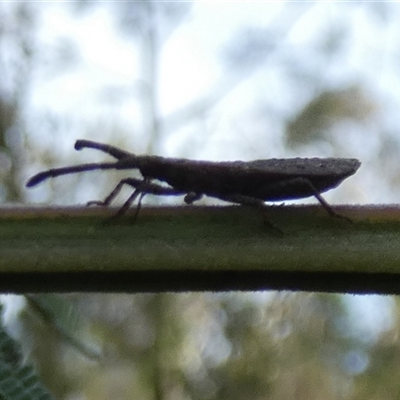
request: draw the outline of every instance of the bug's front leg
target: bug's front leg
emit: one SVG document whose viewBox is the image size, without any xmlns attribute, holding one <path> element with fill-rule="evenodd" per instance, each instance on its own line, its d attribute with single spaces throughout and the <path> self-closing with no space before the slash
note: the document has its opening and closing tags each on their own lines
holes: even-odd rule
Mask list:
<svg viewBox="0 0 400 400">
<path fill-rule="evenodd" d="M 144 178 L 142 181 L 132 178 L 128 178 L 124 180 L 123 184 L 127 183 L 132 186 L 136 187 L 135 191 L 131 195 L 122 206 L 115 215 L 114 218 L 124 215 L 134 201 L 139 195 L 139 198 L 135 213 L 133 218 L 133 222 L 135 222 L 141 208 L 142 199 L 146 194 L 161 195 L 181 195 L 186 193 L 176 189 L 155 184 L 151 182 L 148 178 Z M 136 182 L 140 182 L 138 186 Z M 117 187 L 122 183 L 120 183 Z"/>
<path fill-rule="evenodd" d="M 136 187 L 140 185 L 141 181 L 137 179 L 132 178 L 128 178 L 120 181 L 110 193 L 103 201 L 97 200 L 90 201 L 85 205 L 89 206 L 93 205 L 104 206 L 108 206 L 114 199 L 119 193 L 124 185 L 127 184 L 136 188 Z M 127 181 L 132 181 L 131 183 Z"/>
<path fill-rule="evenodd" d="M 108 196 L 102 201 L 91 201 L 86 204 L 91 205 L 108 206 L 115 198 L 119 193 L 124 185 L 128 185 L 136 189 L 134 191 L 129 197 L 118 211 L 111 219 L 114 219 L 124 215 L 139 195 L 138 205 L 137 205 L 133 221 L 135 221 L 141 208 L 141 204 L 143 197 L 147 194 L 157 195 L 176 196 L 185 194 L 186 192 L 169 187 L 162 186 L 151 182 L 147 179 L 126 178 L 120 181 Z"/>
<path fill-rule="evenodd" d="M 138 204 L 137 205 L 133 219 L 133 222 L 135 222 L 141 208 L 141 203 L 143 198 L 146 193 L 141 186 L 147 181 L 143 181 L 143 184 L 139 185 L 129 197 L 117 212 L 112 218 L 113 219 L 117 218 L 125 214 L 137 197 L 139 196 Z"/>
<path fill-rule="evenodd" d="M 182 191 L 168 187 L 166 187 L 156 184 L 144 179 L 129 178 L 125 178 L 120 181 L 115 187 L 109 195 L 102 201 L 90 201 L 86 204 L 89 206 L 91 205 L 108 206 L 112 202 L 119 193 L 124 185 L 130 186 L 136 189 L 140 187 L 142 188 L 141 192 L 146 192 L 144 194 L 178 196 L 187 193 Z M 144 181 L 146 183 L 144 186 Z"/>
</svg>

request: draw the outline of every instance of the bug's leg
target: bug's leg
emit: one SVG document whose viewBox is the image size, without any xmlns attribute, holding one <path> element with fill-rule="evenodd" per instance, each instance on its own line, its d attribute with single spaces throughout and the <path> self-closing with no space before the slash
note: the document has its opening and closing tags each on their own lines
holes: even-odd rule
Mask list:
<svg viewBox="0 0 400 400">
<path fill-rule="evenodd" d="M 87 202 L 87 206 L 95 205 L 102 206 L 108 206 L 114 199 L 119 193 L 124 185 L 126 184 L 130 185 L 129 180 L 134 178 L 128 178 L 120 181 L 110 193 L 103 201 L 95 201 L 97 200 Z M 140 181 L 135 179 L 135 182 L 136 180 L 139 186 L 140 182 Z"/>
<path fill-rule="evenodd" d="M 91 201 L 86 204 L 91 205 L 108 206 L 114 199 L 119 193 L 124 185 L 130 186 L 136 189 L 144 183 L 144 179 L 129 178 L 125 178 L 119 182 L 109 195 L 102 201 Z M 167 187 L 156 184 L 155 183 L 147 182 L 145 186 L 145 192 L 150 194 L 157 195 L 163 195 L 170 196 L 174 195 L 176 196 L 185 194 L 186 192 L 171 188 L 172 187 Z"/>
<path fill-rule="evenodd" d="M 185 194 L 186 192 L 169 187 L 165 187 L 151 182 L 146 178 L 142 180 L 137 179 L 133 178 L 126 178 L 119 182 L 119 183 L 110 194 L 103 202 L 98 202 L 102 205 L 107 205 L 114 199 L 121 189 L 124 184 L 127 184 L 135 188 L 134 192 L 132 193 L 122 206 L 117 212 L 111 219 L 117 218 L 125 214 L 135 200 L 139 196 L 138 204 L 133 218 L 133 222 L 135 222 L 141 208 L 141 204 L 143 197 L 147 194 L 171 196 L 175 196 Z"/>
<path fill-rule="evenodd" d="M 130 178 L 123 180 L 132 186 L 136 187 L 135 191 L 131 195 L 125 202 L 115 215 L 114 218 L 118 218 L 127 212 L 131 205 L 136 199 L 139 196 L 138 204 L 133 218 L 133 222 L 135 222 L 141 208 L 141 203 L 143 198 L 146 194 L 165 195 L 180 195 L 184 192 L 171 188 L 161 186 L 150 182 L 148 178 L 145 178 L 141 181 L 131 178 Z"/>
<path fill-rule="evenodd" d="M 340 214 L 336 212 L 330 204 L 325 200 L 312 183 L 309 179 L 303 178 L 297 178 L 302 182 L 307 185 L 309 186 L 309 187 L 313 192 L 314 197 L 317 199 L 322 206 L 328 213 L 330 215 L 333 217 L 346 220 L 350 222 L 353 222 L 350 218 Z"/>
<path fill-rule="evenodd" d="M 242 205 L 260 209 L 260 210 L 265 211 L 267 210 L 267 207 L 263 201 L 256 198 L 251 197 L 238 194 L 234 194 L 236 195 L 218 196 L 219 199 L 229 202 L 240 204 Z M 284 232 L 263 214 L 263 222 L 271 228 L 276 231 L 280 234 L 284 234 Z"/>
<path fill-rule="evenodd" d="M 290 193 L 290 188 L 296 189 L 301 188 L 310 193 L 303 197 L 314 196 L 328 213 L 330 216 L 346 220 L 350 222 L 354 222 L 351 219 L 336 212 L 332 206 L 325 200 L 309 179 L 302 177 L 295 178 L 289 179 L 276 184 L 268 186 L 269 191 L 279 192 L 279 190 L 283 190 Z"/>
<path fill-rule="evenodd" d="M 137 187 L 135 191 L 132 195 L 133 199 L 129 198 L 123 206 L 124 208 L 126 205 L 126 208 L 120 215 L 126 212 L 130 205 L 136 198 L 138 194 L 134 195 L 138 191 L 140 191 L 140 194 L 137 207 L 133 219 L 133 223 L 135 222 L 139 213 L 141 206 L 142 200 L 146 194 L 161 195 L 169 196 L 173 195 L 173 196 L 185 194 L 186 192 L 176 189 L 169 187 L 165 187 L 151 182 L 145 178 L 140 184 L 140 186 L 135 186 Z M 128 183 L 133 186 L 131 181 Z M 199 199 L 202 196 L 197 196 Z"/>
<path fill-rule="evenodd" d="M 141 208 L 141 205 L 143 197 L 147 194 L 147 192 L 143 192 L 145 191 L 141 192 L 139 198 L 138 202 L 132 222 L 135 223 L 137 219 L 139 212 Z"/>
<path fill-rule="evenodd" d="M 141 194 L 141 189 L 137 188 L 130 196 L 121 207 L 114 215 L 109 218 L 106 219 L 103 224 L 107 225 L 116 219 L 120 217 L 125 214 L 138 195 Z M 138 210 L 135 215 L 135 217 L 138 212 Z"/>
<path fill-rule="evenodd" d="M 117 212 L 111 219 L 115 219 L 125 214 L 137 197 L 143 193 L 145 193 L 140 197 L 142 198 L 146 193 L 142 191 L 141 187 L 139 187 L 135 189 L 135 190 L 129 197 Z M 139 203 L 137 209 L 135 216 L 136 219 L 138 213 L 138 209 L 140 209 L 140 205 Z"/>
<path fill-rule="evenodd" d="M 135 213 L 133 219 L 133 224 L 136 220 L 138 215 L 141 208 L 141 204 L 143 197 L 147 194 L 160 195 L 164 195 L 166 196 L 175 195 L 173 196 L 185 194 L 186 192 L 176 189 L 170 187 L 166 187 L 152 183 L 146 179 L 141 182 L 140 187 L 141 191 Z M 197 194 L 195 199 L 192 201 L 194 201 L 201 197 Z M 133 186 L 131 182 L 128 183 Z M 187 193 L 186 197 L 189 195 Z M 135 189 L 138 190 L 139 188 Z"/>
<path fill-rule="evenodd" d="M 321 196 L 321 194 L 316 191 L 314 195 L 316 198 L 325 209 L 328 213 L 330 215 L 333 217 L 342 219 L 346 220 L 350 222 L 353 222 L 349 217 L 342 215 L 334 210 L 332 206 Z"/>
</svg>

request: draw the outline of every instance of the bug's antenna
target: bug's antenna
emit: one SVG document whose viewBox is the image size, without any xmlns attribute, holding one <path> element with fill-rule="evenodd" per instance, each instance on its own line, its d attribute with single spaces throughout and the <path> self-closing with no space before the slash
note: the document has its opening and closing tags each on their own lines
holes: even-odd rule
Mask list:
<svg viewBox="0 0 400 400">
<path fill-rule="evenodd" d="M 77 140 L 74 147 L 76 150 L 80 150 L 84 148 L 90 148 L 99 150 L 104 152 L 114 157 L 119 160 L 123 159 L 124 158 L 133 156 L 133 154 L 122 150 L 110 145 L 100 143 L 88 140 Z"/>
<path fill-rule="evenodd" d="M 97 170 L 116 169 L 116 164 L 118 164 L 114 162 L 112 163 L 92 163 L 84 164 L 68 167 L 52 169 L 39 173 L 35 175 L 29 179 L 26 185 L 27 187 L 31 187 L 36 185 L 49 178 L 57 177 L 57 176 L 87 171 Z"/>
</svg>

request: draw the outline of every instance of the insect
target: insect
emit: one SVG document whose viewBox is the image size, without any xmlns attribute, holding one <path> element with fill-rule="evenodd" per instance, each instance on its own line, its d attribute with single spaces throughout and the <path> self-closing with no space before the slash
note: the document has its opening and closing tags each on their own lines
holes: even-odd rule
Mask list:
<svg viewBox="0 0 400 400">
<path fill-rule="evenodd" d="M 97 149 L 110 155 L 117 160 L 113 162 L 91 163 L 47 170 L 32 177 L 27 183 L 27 187 L 32 187 L 49 178 L 86 171 L 115 169 L 117 170 L 138 169 L 144 178 L 126 178 L 121 180 L 103 201 L 92 201 L 87 204 L 106 206 L 112 202 L 125 184 L 135 189 L 116 214 L 115 217 L 123 215 L 138 197 L 139 198 L 134 219 L 137 217 L 143 197 L 147 194 L 163 196 L 177 196 L 184 195 L 184 201 L 189 205 L 205 195 L 229 202 L 266 210 L 265 202 L 296 199 L 314 196 L 331 216 L 347 219 L 336 212 L 324 199 L 320 194 L 338 186 L 342 181 L 355 173 L 362 164 L 355 158 L 298 158 L 258 160 L 246 162 L 242 161 L 222 162 L 198 161 L 180 158 L 168 158 L 157 156 L 142 156 L 133 154 L 110 145 L 87 140 L 76 140 L 75 150 L 87 148 Z M 168 184 L 167 186 L 154 182 L 154 180 Z"/>
</svg>

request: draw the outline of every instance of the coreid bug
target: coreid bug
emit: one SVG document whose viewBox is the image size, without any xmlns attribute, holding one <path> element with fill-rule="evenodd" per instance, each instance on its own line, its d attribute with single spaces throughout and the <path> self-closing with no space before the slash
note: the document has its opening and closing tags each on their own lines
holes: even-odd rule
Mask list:
<svg viewBox="0 0 400 400">
<path fill-rule="evenodd" d="M 87 140 L 77 140 L 74 149 L 92 148 L 102 151 L 116 158 L 116 162 L 90 163 L 47 170 L 32 177 L 27 183 L 27 187 L 35 186 L 48 178 L 85 171 L 115 169 L 117 170 L 138 169 L 144 179 L 128 178 L 122 179 L 103 201 L 92 201 L 87 204 L 108 206 L 118 194 L 125 184 L 135 189 L 114 217 L 123 215 L 139 196 L 135 219 L 140 209 L 142 199 L 147 194 L 166 196 L 185 195 L 184 200 L 188 205 L 205 195 L 229 202 L 266 210 L 265 202 L 296 199 L 314 196 L 331 216 L 349 219 L 338 214 L 334 210 L 322 197 L 321 193 L 337 187 L 342 181 L 356 172 L 362 163 L 355 158 L 298 158 L 258 160 L 246 162 L 242 161 L 222 162 L 198 161 L 179 158 L 168 158 L 156 156 L 139 156 L 109 145 Z M 164 186 L 152 181 L 166 182 L 169 186 Z"/>
</svg>

